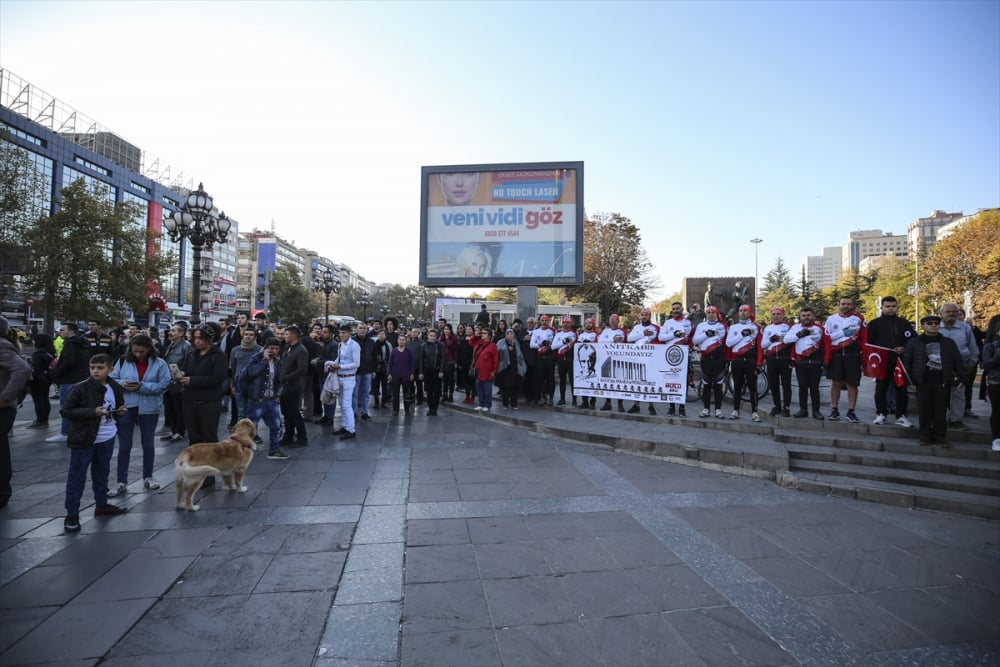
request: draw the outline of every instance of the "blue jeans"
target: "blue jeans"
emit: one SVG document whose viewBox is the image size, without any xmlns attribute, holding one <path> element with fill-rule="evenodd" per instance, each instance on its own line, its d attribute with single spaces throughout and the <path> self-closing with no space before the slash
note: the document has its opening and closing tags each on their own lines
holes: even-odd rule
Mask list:
<svg viewBox="0 0 1000 667">
<path fill-rule="evenodd" d="M 93 493 L 97 508 L 107 506 L 108 481 L 110 469 L 110 463 L 114 449 L 115 439 L 110 439 L 87 447 L 70 449 L 71 455 L 66 487 L 65 508 L 68 516 L 78 516 L 82 496 L 86 482 L 87 472 L 90 471 Z"/>
<path fill-rule="evenodd" d="M 235 396 L 235 408 L 237 415 L 237 419 L 247 418 L 247 398 L 237 393 Z"/>
<path fill-rule="evenodd" d="M 138 422 L 143 457 L 142 472 L 143 479 L 152 477 L 154 464 L 154 440 L 156 425 L 160 414 L 139 414 L 137 406 L 128 409 L 125 415 L 118 419 L 118 433 L 119 449 L 117 465 L 117 482 L 128 484 L 128 473 L 135 426 Z"/>
<path fill-rule="evenodd" d="M 246 417 L 256 424 L 262 419 L 269 430 L 269 453 L 273 452 L 279 448 L 280 426 L 281 426 L 279 401 L 272 399 L 263 401 L 248 401 L 246 405 Z"/>
<path fill-rule="evenodd" d="M 480 381 L 476 380 L 476 387 L 478 402 L 481 407 L 488 408 L 492 408 L 492 403 L 493 381 Z"/>
<path fill-rule="evenodd" d="M 356 374 L 356 381 L 353 393 L 352 403 L 355 416 L 365 415 L 368 414 L 372 375 L 370 373 L 364 374 Z"/>
<path fill-rule="evenodd" d="M 59 402 L 60 408 L 64 405 L 75 383 L 59 384 Z M 70 429 L 70 422 L 67 418 L 62 418 L 61 423 L 61 435 L 68 436 Z"/>
</svg>

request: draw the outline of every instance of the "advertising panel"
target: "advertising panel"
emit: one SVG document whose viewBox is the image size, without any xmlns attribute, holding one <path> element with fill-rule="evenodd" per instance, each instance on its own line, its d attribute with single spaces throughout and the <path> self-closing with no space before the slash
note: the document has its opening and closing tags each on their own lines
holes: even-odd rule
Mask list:
<svg viewBox="0 0 1000 667">
<path fill-rule="evenodd" d="M 574 349 L 574 395 L 652 402 L 685 403 L 688 371 L 688 348 L 683 345 L 632 344 L 592 342 L 576 342 Z"/>
<path fill-rule="evenodd" d="M 560 162 L 489 165 L 435 166 L 422 168 L 420 285 L 477 287 L 530 285 L 547 286 L 569 286 L 583 284 L 583 162 Z"/>
</svg>

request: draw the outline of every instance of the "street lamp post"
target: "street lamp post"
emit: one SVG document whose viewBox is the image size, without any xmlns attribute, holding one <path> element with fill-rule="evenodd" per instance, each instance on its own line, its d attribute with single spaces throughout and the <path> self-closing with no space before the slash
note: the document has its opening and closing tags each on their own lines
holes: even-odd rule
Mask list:
<svg viewBox="0 0 1000 667">
<path fill-rule="evenodd" d="M 383 323 L 386 317 L 391 311 L 388 305 L 387 304 L 383 304 L 380 308 L 380 313 L 382 317 Z"/>
<path fill-rule="evenodd" d="M 331 293 L 339 293 L 341 285 L 340 281 L 335 278 L 331 270 L 327 269 L 322 272 L 321 278 L 315 279 L 313 287 L 314 291 L 322 291 L 325 296 L 325 309 L 324 324 L 329 324 L 330 296 Z"/>
<path fill-rule="evenodd" d="M 372 305 L 372 301 L 367 296 L 358 300 L 358 304 L 363 307 L 363 314 L 362 321 L 367 321 L 367 310 L 368 306 Z"/>
<path fill-rule="evenodd" d="M 754 297 L 754 308 L 756 308 L 759 291 L 758 283 L 759 279 L 758 248 L 763 239 L 759 238 L 754 238 L 749 241 L 754 244 L 755 252 L 755 258 Z"/>
<path fill-rule="evenodd" d="M 163 223 L 172 241 L 187 237 L 192 246 L 194 257 L 191 324 L 200 324 L 201 302 L 201 254 L 203 249 L 211 250 L 215 243 L 225 243 L 232 224 L 224 212 L 215 213 L 212 197 L 203 189 L 203 184 L 199 183 L 198 190 L 189 193 L 181 207 L 165 218 Z"/>
</svg>

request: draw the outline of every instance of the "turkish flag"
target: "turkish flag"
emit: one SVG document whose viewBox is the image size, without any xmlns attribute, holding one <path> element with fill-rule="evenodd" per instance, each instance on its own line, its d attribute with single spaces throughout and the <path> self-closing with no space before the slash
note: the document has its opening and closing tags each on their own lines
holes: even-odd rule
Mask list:
<svg viewBox="0 0 1000 667">
<path fill-rule="evenodd" d="M 901 360 L 897 358 L 895 367 L 893 380 L 897 387 L 904 387 L 907 383 L 907 377 L 906 372 Z"/>
<path fill-rule="evenodd" d="M 863 347 L 864 373 L 865 376 L 879 379 L 885 378 L 887 368 L 888 354 L 891 350 L 887 348 L 866 343 Z"/>
</svg>

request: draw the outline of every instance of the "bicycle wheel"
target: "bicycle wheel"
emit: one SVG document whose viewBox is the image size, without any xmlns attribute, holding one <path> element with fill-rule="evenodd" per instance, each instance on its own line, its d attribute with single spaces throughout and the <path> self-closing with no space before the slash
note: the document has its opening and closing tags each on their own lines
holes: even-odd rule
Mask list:
<svg viewBox="0 0 1000 667">
<path fill-rule="evenodd" d="M 692 354 L 689 359 L 689 363 L 687 379 L 686 396 L 686 402 L 692 402 L 699 400 L 701 396 L 702 379 L 701 374 L 700 361 Z"/>
<path fill-rule="evenodd" d="M 769 385 L 765 369 L 758 368 L 755 376 L 758 393 L 758 399 L 761 399 L 769 393 Z"/>
</svg>

